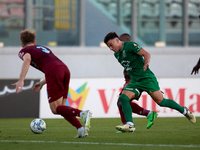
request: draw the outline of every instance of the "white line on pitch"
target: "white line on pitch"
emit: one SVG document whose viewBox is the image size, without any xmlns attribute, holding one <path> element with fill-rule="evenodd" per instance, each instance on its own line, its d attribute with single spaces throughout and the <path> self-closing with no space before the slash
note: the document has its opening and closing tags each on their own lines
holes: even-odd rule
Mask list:
<svg viewBox="0 0 200 150">
<path fill-rule="evenodd" d="M 54 141 L 36 141 L 20 140 L 0 140 L 0 142 L 4 143 L 8 142 L 6 143 L 11 143 L 15 142 L 20 143 L 56 143 L 71 144 L 79 144 L 94 145 L 111 145 L 126 146 L 137 146 L 152 147 L 185 147 L 196 148 L 200 148 L 200 145 L 176 145 L 160 144 L 139 144 L 123 143 L 107 143 L 91 142 L 70 142 L 62 141 L 64 142 Z"/>
</svg>

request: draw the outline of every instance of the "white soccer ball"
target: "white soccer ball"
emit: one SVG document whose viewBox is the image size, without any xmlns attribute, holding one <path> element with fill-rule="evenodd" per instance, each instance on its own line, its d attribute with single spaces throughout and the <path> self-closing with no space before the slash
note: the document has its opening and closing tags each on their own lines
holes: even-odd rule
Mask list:
<svg viewBox="0 0 200 150">
<path fill-rule="evenodd" d="M 31 122 L 30 127 L 31 131 L 36 134 L 39 134 L 43 133 L 46 128 L 46 124 L 44 120 L 38 118 L 36 119 L 35 119 Z"/>
</svg>

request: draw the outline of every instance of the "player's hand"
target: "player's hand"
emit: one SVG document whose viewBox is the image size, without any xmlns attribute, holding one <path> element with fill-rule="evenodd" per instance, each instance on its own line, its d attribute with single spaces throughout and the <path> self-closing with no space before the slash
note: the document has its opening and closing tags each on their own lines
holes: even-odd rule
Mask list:
<svg viewBox="0 0 200 150">
<path fill-rule="evenodd" d="M 37 82 L 32 89 L 34 92 L 39 92 L 41 89 L 43 85 L 41 82 Z"/>
<path fill-rule="evenodd" d="M 24 81 L 20 80 L 18 81 L 15 83 L 14 83 L 10 85 L 16 86 L 16 93 L 18 93 L 22 91 L 22 88 L 24 84 Z"/>
<path fill-rule="evenodd" d="M 144 63 L 143 70 L 146 71 L 148 66 L 149 66 L 149 63 L 146 63 L 145 65 Z"/>
<path fill-rule="evenodd" d="M 192 69 L 191 76 L 194 72 L 194 75 L 198 74 L 199 70 L 199 66 L 197 64 L 195 67 L 194 65 L 193 71 Z"/>
</svg>

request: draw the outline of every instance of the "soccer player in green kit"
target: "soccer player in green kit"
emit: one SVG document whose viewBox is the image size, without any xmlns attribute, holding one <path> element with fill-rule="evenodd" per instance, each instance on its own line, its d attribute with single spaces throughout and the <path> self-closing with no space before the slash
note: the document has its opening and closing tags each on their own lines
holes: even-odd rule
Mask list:
<svg viewBox="0 0 200 150">
<path fill-rule="evenodd" d="M 130 100 L 130 105 L 132 109 L 132 112 L 137 114 L 139 115 L 146 116 L 148 120 L 147 129 L 148 129 L 153 125 L 156 118 L 158 114 L 156 113 L 158 112 L 148 110 L 141 107 L 136 103 L 132 101 L 134 100 Z M 122 123 L 125 124 L 126 124 L 126 122 L 124 114 L 122 110 L 121 103 L 119 99 L 118 98 L 117 104 L 119 111 Z M 123 88 L 125 88 L 131 81 L 130 75 L 127 73 L 125 69 L 124 68 L 123 75 L 124 73 L 125 84 L 123 86 L 122 91 L 121 89 L 120 96 L 123 90 Z M 132 40 L 130 35 L 126 33 L 124 33 L 119 36 L 119 38 L 120 40 L 126 42 L 131 42 Z M 140 97 L 142 93 L 141 92 L 139 96 L 134 98 L 136 100 L 138 100 Z M 122 131 L 118 131 L 115 133 L 123 133 Z"/>
<path fill-rule="evenodd" d="M 104 43 L 114 52 L 114 55 L 118 61 L 124 68 L 129 74 L 131 78 L 131 83 L 130 83 L 124 88 L 122 93 L 119 98 L 119 100 L 120 100 L 127 124 L 123 125 L 116 126 L 116 129 L 120 131 L 126 131 L 133 132 L 135 131 L 135 127 L 133 123 L 132 115 L 132 111 L 131 107 L 129 103 L 130 100 L 138 96 L 141 92 L 146 91 L 157 104 L 162 107 L 169 107 L 169 108 L 177 110 L 188 118 L 188 120 L 195 124 L 196 120 L 196 119 L 194 115 L 189 110 L 187 107 L 183 107 L 181 106 L 173 100 L 171 99 L 165 99 L 162 94 L 156 78 L 152 71 L 149 68 L 150 56 L 151 55 L 136 43 L 134 42 L 126 42 L 120 41 L 118 36 L 115 32 L 111 32 L 106 35 L 104 39 Z"/>
</svg>

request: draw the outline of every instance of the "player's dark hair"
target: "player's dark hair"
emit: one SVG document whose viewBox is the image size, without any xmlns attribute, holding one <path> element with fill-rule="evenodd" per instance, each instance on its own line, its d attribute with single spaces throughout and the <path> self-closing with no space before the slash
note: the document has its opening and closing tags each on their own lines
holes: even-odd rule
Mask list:
<svg viewBox="0 0 200 150">
<path fill-rule="evenodd" d="M 131 36 L 127 33 L 124 33 L 120 35 L 119 38 L 122 42 L 123 41 L 125 40 L 123 39 L 127 39 L 125 41 L 130 41 L 132 40 Z"/>
<path fill-rule="evenodd" d="M 31 30 L 26 29 L 22 31 L 21 31 L 20 35 L 20 39 L 24 46 L 25 46 L 29 43 L 34 43 L 36 37 L 36 33 L 34 32 L 29 31 Z"/>
<path fill-rule="evenodd" d="M 107 44 L 107 42 L 111 39 L 118 38 L 119 39 L 118 35 L 114 32 L 111 32 L 107 34 L 104 39 L 104 43 Z"/>
</svg>

